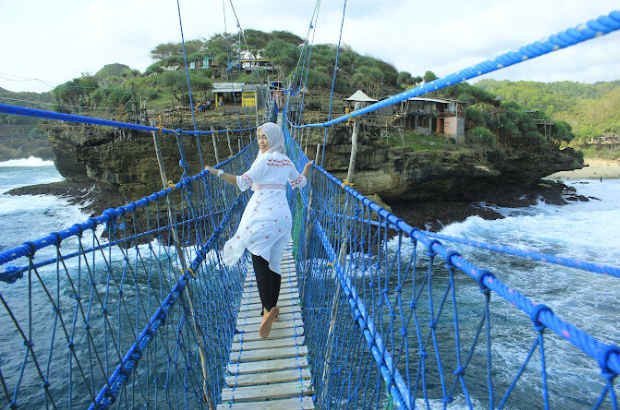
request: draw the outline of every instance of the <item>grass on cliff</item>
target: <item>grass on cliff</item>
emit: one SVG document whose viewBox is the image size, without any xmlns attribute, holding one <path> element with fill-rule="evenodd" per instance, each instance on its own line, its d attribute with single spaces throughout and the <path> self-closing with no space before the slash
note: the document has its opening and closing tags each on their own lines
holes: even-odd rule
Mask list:
<svg viewBox="0 0 620 410">
<path fill-rule="evenodd" d="M 427 151 L 432 152 L 437 151 L 458 150 L 459 148 L 452 140 L 445 136 L 433 134 L 428 136 L 407 130 L 402 130 L 405 148 L 411 148 L 417 151 Z M 391 147 L 401 147 L 403 146 L 400 134 L 396 129 L 392 128 L 387 136 L 381 138 Z"/>
</svg>

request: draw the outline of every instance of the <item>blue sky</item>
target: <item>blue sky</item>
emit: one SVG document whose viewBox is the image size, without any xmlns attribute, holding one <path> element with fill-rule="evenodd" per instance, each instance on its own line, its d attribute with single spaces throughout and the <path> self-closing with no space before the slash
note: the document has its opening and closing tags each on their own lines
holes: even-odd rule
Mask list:
<svg viewBox="0 0 620 410">
<path fill-rule="evenodd" d="M 441 77 L 600 16 L 620 8 L 618 0 L 437 0 L 433 1 L 395 0 L 347 0 L 342 42 L 360 53 L 380 58 L 393 64 L 399 70 L 421 76 L 429 69 Z M 83 73 L 95 73 L 107 63 L 122 63 L 142 71 L 152 63 L 149 53 L 158 43 L 181 41 L 176 0 L 22 0 L 24 1 L 0 1 L 0 87 L 13 91 L 46 91 Z M 567 81 L 593 82 L 620 79 L 620 32 L 600 38 L 487 75 L 481 78 L 542 81 Z M 251 28 L 265 31 L 286 30 L 305 38 L 316 0 L 232 0 L 242 28 Z M 185 39 L 207 38 L 222 31 L 236 32 L 236 22 L 229 0 L 180 0 Z M 344 0 L 323 0 L 321 4 L 314 43 L 338 43 Z"/>
</svg>

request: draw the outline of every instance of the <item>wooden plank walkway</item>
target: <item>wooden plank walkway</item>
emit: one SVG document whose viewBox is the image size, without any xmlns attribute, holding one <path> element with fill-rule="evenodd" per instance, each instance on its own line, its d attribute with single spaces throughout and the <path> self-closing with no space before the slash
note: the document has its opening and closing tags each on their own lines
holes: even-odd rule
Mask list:
<svg viewBox="0 0 620 410">
<path fill-rule="evenodd" d="M 282 282 L 278 305 L 280 309 L 279 320 L 273 323 L 272 329 L 268 338 L 260 338 L 258 331 L 262 319 L 260 302 L 251 260 L 246 279 L 236 326 L 237 332 L 231 350 L 225 381 L 226 385 L 222 392 L 222 403 L 217 406 L 218 410 L 230 409 L 263 410 L 315 409 L 312 399 L 313 389 L 305 342 L 294 260 L 289 245 L 284 253 L 282 263 Z"/>
</svg>

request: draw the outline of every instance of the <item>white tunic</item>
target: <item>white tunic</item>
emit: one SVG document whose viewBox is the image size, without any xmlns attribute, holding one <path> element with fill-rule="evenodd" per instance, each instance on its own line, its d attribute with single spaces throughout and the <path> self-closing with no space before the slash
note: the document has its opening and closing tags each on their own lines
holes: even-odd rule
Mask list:
<svg viewBox="0 0 620 410">
<path fill-rule="evenodd" d="M 237 185 L 243 192 L 251 186 L 254 191 L 245 209 L 237 231 L 234 236 L 227 241 L 223 250 L 224 264 L 229 265 L 235 264 L 247 249 L 253 254 L 263 257 L 269 264 L 269 268 L 276 273 L 281 274 L 281 261 L 283 252 L 291 237 L 292 219 L 286 196 L 286 181 L 290 183 L 293 188 L 300 188 L 306 185 L 306 178 L 297 171 L 294 165 L 286 155 L 278 152 L 263 154 L 251 167 L 247 172 L 236 178 Z"/>
</svg>

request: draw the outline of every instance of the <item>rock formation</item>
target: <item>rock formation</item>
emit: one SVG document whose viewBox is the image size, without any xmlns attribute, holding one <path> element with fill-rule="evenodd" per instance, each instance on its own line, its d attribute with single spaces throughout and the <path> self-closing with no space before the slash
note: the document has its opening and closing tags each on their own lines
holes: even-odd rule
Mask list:
<svg viewBox="0 0 620 410">
<path fill-rule="evenodd" d="M 413 209 L 415 204 L 442 203 L 460 220 L 452 204 L 488 201 L 506 206 L 527 205 L 534 200 L 531 195 L 524 202 L 523 193 L 546 196 L 561 203 L 562 187 L 556 187 L 547 190 L 540 188 L 540 179 L 557 171 L 575 169 L 583 166 L 582 162 L 573 150 L 519 150 L 509 147 L 502 150 L 483 150 L 460 146 L 445 150 L 416 150 L 409 148 L 389 147 L 377 138 L 367 135 L 361 140 L 354 178 L 354 188 L 365 195 L 378 194 L 384 201 L 405 213 L 407 209 Z M 56 165 L 60 173 L 70 182 L 102 184 L 116 190 L 128 200 L 133 201 L 161 189 L 162 185 L 151 133 L 81 125 L 50 123 L 47 128 L 49 138 L 54 147 Z M 198 137 L 187 135 L 181 138 L 172 134 L 159 134 L 159 141 L 169 181 L 178 182 L 183 172 L 180 162 L 179 144 L 183 144 L 189 175 L 193 175 L 200 171 L 200 161 L 198 153 L 198 141 L 205 164 L 216 164 L 211 135 Z M 330 131 L 323 167 L 341 180 L 346 177 L 351 147 L 347 140 L 348 134 L 344 126 Z M 231 153 L 226 135 L 221 132 L 216 141 L 220 161 L 238 152 L 240 137 L 246 145 L 249 138 L 231 134 Z M 315 158 L 316 142 L 323 142 L 322 130 L 309 135 L 308 157 Z M 208 124 L 202 124 L 201 129 L 208 129 Z M 479 213 L 470 209 L 465 214 Z M 452 219 L 444 217 L 443 223 Z M 497 217 L 489 213 L 486 217 Z"/>
</svg>

